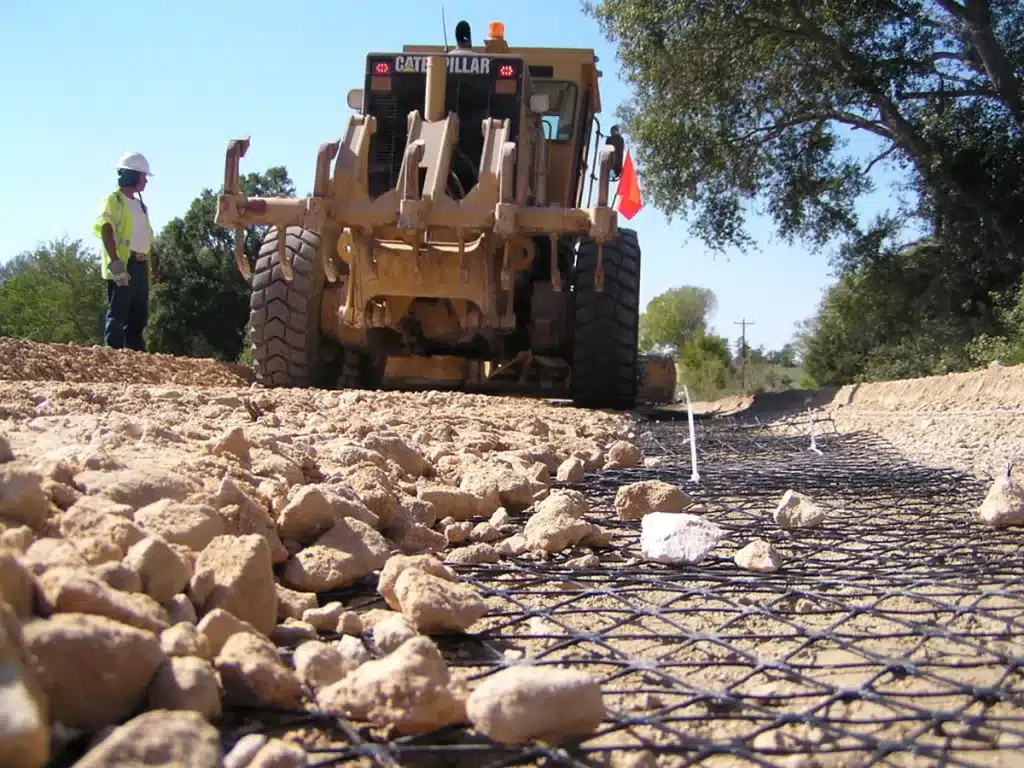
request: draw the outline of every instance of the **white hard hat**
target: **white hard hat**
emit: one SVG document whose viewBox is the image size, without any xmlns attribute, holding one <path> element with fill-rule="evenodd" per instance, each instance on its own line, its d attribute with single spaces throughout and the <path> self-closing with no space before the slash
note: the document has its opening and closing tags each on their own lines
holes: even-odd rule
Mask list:
<svg viewBox="0 0 1024 768">
<path fill-rule="evenodd" d="M 129 152 L 122 155 L 117 166 L 117 170 L 124 169 L 138 171 L 149 177 L 153 176 L 147 160 L 141 153 L 133 152 Z"/>
</svg>

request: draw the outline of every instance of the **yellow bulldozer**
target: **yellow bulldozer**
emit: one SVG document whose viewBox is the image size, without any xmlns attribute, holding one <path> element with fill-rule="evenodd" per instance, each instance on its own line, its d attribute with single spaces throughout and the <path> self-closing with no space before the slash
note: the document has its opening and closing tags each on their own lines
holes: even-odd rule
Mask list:
<svg viewBox="0 0 1024 768">
<path fill-rule="evenodd" d="M 312 194 L 304 198 L 249 198 L 241 193 L 239 165 L 249 146 L 249 137 L 229 142 L 216 224 L 235 230 L 235 260 L 244 277 L 252 280 L 250 334 L 257 383 L 266 387 L 453 389 L 562 398 L 588 408 L 632 409 L 639 403 L 672 400 L 676 381 L 674 364 L 637 353 L 641 254 L 636 231 L 618 226 L 617 213 L 609 204 L 609 187 L 622 168 L 624 144 L 617 132 L 601 133 L 598 58 L 591 49 L 510 48 L 501 22 L 491 22 L 484 45 L 473 47 L 468 23 L 456 26 L 456 46 L 405 46 L 401 53 L 369 53 L 363 87 L 347 94 L 352 114 L 343 138 L 319 146 Z M 243 250 L 244 229 L 269 224 L 253 273 Z"/>
</svg>

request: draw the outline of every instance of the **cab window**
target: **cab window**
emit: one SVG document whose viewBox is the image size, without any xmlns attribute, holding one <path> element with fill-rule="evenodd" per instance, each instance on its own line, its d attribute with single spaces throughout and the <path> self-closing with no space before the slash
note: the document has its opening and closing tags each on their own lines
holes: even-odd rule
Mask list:
<svg viewBox="0 0 1024 768">
<path fill-rule="evenodd" d="M 545 138 L 552 141 L 565 142 L 571 142 L 574 137 L 578 90 L 575 83 L 566 81 L 534 79 L 534 91 L 548 94 L 550 99 L 550 109 L 542 116 Z"/>
</svg>

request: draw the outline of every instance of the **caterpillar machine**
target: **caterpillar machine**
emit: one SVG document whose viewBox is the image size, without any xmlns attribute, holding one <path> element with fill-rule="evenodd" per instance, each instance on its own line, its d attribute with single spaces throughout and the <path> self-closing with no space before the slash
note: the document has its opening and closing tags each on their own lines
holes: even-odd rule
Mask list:
<svg viewBox="0 0 1024 768">
<path fill-rule="evenodd" d="M 672 401 L 676 383 L 675 362 L 638 355 L 640 248 L 635 230 L 618 227 L 617 213 L 609 204 L 609 185 L 623 165 L 623 141 L 614 129 L 602 144 L 597 58 L 592 50 L 509 47 L 500 22 L 492 22 L 483 46 L 473 47 L 468 23 L 456 26 L 457 46 L 405 46 L 402 52 L 367 55 L 364 88 L 350 91 L 347 104 L 355 111 L 342 138 L 319 146 L 312 195 L 302 198 L 248 198 L 241 190 L 239 165 L 249 146 L 249 137 L 229 142 L 216 224 L 235 230 L 235 261 L 244 278 L 252 280 L 250 335 L 257 385 L 269 387 L 447 389 L 566 398 L 585 408 L 633 409 L 639 401 Z M 269 224 L 253 271 L 243 249 L 245 228 Z"/>
</svg>

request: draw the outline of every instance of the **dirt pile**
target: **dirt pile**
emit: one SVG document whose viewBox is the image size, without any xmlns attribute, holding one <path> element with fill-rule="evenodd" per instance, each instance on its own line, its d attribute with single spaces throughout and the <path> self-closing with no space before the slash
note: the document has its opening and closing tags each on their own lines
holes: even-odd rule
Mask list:
<svg viewBox="0 0 1024 768">
<path fill-rule="evenodd" d="M 58 382 L 0 382 L 0 628 L 0 652 L 15 671 L 6 687 L 24 715 L 0 731 L 0 754 L 41 766 L 50 755 L 54 723 L 89 733 L 116 727 L 87 760 L 128 760 L 163 737 L 168 754 L 196 745 L 214 762 L 222 757 L 210 739 L 209 725 L 235 706 L 313 707 L 409 734 L 473 720 L 465 704 L 471 692 L 426 633 L 469 631 L 488 612 L 488 601 L 448 565 L 499 561 L 503 557 L 543 558 L 573 548 L 577 557 L 595 557 L 609 536 L 591 521 L 583 494 L 551 488 L 552 478 L 567 464 L 582 473 L 641 462 L 626 418 L 525 400 L 437 393 L 418 394 L 255 390 L 237 387 L 151 386 L 126 362 L 117 384 L 72 382 L 72 376 L 92 377 L 106 350 Z M 390 610 L 356 613 L 322 594 L 376 578 Z M 230 372 L 214 364 L 178 361 L 171 376 L 229 382 Z M 271 741 L 236 746 L 285 754 L 297 766 L 306 759 L 293 745 Z M 25 359 L 6 362 L 8 375 L 19 365 L 41 377 L 53 375 Z M 594 686 L 581 681 L 581 692 L 600 721 Z M 238 753 L 234 765 L 263 764 L 259 759 Z M 482 717 L 491 729 L 498 715 L 489 709 Z M 136 745 L 132 736 L 145 726 L 147 737 Z"/>
<path fill-rule="evenodd" d="M 102 347 L 84 347 L 72 344 L 43 344 L 20 339 L 0 338 L 0 380 L 19 381 L 104 382 L 123 384 L 172 384 L 185 386 L 246 387 L 254 380 L 250 370 L 242 366 L 225 364 L 215 360 L 178 357 L 167 355 L 153 355 L 126 350 L 114 350 Z"/>
</svg>

